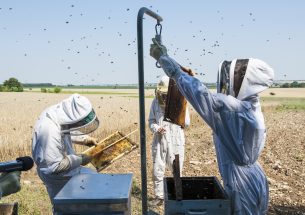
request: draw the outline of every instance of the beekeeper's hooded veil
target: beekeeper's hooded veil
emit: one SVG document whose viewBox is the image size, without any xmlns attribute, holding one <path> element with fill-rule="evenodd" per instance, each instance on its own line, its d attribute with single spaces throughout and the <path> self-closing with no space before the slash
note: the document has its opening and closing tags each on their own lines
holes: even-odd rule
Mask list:
<svg viewBox="0 0 305 215">
<path fill-rule="evenodd" d="M 232 61 L 224 61 L 219 65 L 217 87 L 217 92 L 222 93 L 233 96 L 240 100 L 243 100 L 251 96 L 259 93 L 266 89 L 272 85 L 274 76 L 274 72 L 272 68 L 264 62 L 258 59 L 249 58 L 251 59 L 236 59 Z"/>
<path fill-rule="evenodd" d="M 169 77 L 167 76 L 162 76 L 158 84 L 157 85 L 155 92 L 157 100 L 158 100 L 160 106 L 164 108 L 165 106 L 168 90 L 169 82 Z"/>
<path fill-rule="evenodd" d="M 61 132 L 66 133 L 70 132 L 72 136 L 73 135 L 81 135 L 88 134 L 96 130 L 99 125 L 99 120 L 98 120 L 90 102 L 86 97 L 78 95 L 79 94 L 74 94 L 67 99 L 58 104 L 56 111 L 57 112 L 58 122 L 61 126 Z"/>
<path fill-rule="evenodd" d="M 59 103 L 48 108 L 41 113 L 34 127 L 32 143 L 32 154 L 37 167 L 38 174 L 46 186 L 51 200 L 52 202 L 54 197 L 71 177 L 87 170 L 85 167 L 81 167 L 82 160 L 81 156 L 76 155 L 72 145 L 71 135 L 78 135 L 87 134 L 95 130 L 98 126 L 99 122 L 96 116 L 89 100 L 81 95 L 73 94 L 73 95 Z M 69 160 L 67 170 L 63 171 L 58 171 L 64 158 Z"/>
</svg>

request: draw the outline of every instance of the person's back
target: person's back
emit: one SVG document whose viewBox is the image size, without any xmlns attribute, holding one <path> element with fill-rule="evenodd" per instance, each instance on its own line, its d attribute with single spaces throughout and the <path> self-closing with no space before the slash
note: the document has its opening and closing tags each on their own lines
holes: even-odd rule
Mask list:
<svg viewBox="0 0 305 215">
<path fill-rule="evenodd" d="M 78 166 L 68 171 L 56 171 L 59 164 L 64 158 L 67 155 L 73 156 L 75 153 L 72 147 L 71 141 L 66 141 L 62 140 L 63 137 L 60 131 L 60 126 L 57 122 L 57 119 L 55 118 L 54 111 L 57 105 L 54 105 L 43 112 L 39 117 L 34 127 L 32 143 L 32 152 L 33 158 L 37 166 L 37 172 L 39 176 L 46 185 L 49 194 L 52 199 L 69 179 L 74 175 L 78 173 L 80 168 L 80 161 Z"/>
<path fill-rule="evenodd" d="M 235 214 L 263 214 L 267 212 L 268 196 L 268 184 L 263 171 L 257 161 L 265 142 L 266 131 L 263 117 L 256 97 L 249 101 L 241 101 L 229 96 L 223 99 L 223 107 L 219 111 L 215 113 L 215 120 L 214 141 L 219 168 L 224 184 L 225 189 L 232 197 L 234 210 Z M 241 203 L 246 201 L 247 204 Z"/>
</svg>

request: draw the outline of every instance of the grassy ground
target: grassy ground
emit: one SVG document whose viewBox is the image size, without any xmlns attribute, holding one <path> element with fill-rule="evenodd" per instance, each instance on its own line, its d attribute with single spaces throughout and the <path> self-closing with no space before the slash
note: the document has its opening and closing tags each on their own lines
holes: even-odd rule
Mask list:
<svg viewBox="0 0 305 215">
<path fill-rule="evenodd" d="M 25 214 L 30 215 L 34 215 L 51 214 L 51 206 L 47 192 L 43 184 L 38 177 L 35 170 L 32 169 L 28 172 L 22 174 L 21 187 L 22 187 L 21 191 L 15 194 L 2 198 L 0 202 L 18 202 L 19 208 L 18 213 L 21 215 Z"/>
<path fill-rule="evenodd" d="M 277 111 L 292 110 L 296 111 L 301 110 L 305 110 L 305 98 L 301 98 L 283 97 L 263 97 L 262 96 L 261 101 L 267 108 L 271 106 L 271 107 L 275 107 L 275 108 Z"/>
<path fill-rule="evenodd" d="M 36 178 L 28 174 L 21 177 L 29 179 L 27 180 L 23 179 L 21 184 L 22 188 L 20 192 L 13 194 L 2 199 L 0 203 L 7 203 L 18 202 L 18 213 L 21 215 L 52 215 L 51 211 L 52 209 L 48 195 L 44 185 L 42 183 L 36 176 Z M 139 184 L 133 181 L 132 188 L 132 210 L 135 211 L 131 214 L 137 214 L 141 209 L 141 189 L 139 188 Z M 33 170 L 31 174 L 35 174 Z"/>
</svg>

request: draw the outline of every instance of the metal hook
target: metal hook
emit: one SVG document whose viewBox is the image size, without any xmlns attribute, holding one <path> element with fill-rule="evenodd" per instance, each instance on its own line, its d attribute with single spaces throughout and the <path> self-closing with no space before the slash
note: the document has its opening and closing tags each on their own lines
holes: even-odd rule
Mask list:
<svg viewBox="0 0 305 215">
<path fill-rule="evenodd" d="M 160 35 L 161 37 L 162 30 L 162 26 L 159 21 L 158 23 L 157 21 L 157 24 L 155 26 L 156 35 Z M 160 30 L 158 34 L 158 31 L 158 27 L 160 27 Z"/>
<path fill-rule="evenodd" d="M 155 38 L 161 46 L 162 43 L 161 35 L 162 31 L 162 26 L 159 21 L 158 19 L 156 26 L 155 24 L 155 29 L 156 33 Z M 156 65 L 157 68 L 161 68 L 161 66 L 158 61 L 157 61 L 155 65 Z M 159 33 L 158 30 L 158 26 L 159 28 Z"/>
<path fill-rule="evenodd" d="M 156 63 L 157 64 L 155 64 L 157 68 L 161 68 L 161 66 L 157 60 Z"/>
</svg>

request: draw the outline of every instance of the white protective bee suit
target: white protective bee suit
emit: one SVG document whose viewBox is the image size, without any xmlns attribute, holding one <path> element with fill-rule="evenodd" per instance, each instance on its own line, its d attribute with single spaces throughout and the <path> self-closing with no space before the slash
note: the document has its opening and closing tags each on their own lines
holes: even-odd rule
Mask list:
<svg viewBox="0 0 305 215">
<path fill-rule="evenodd" d="M 71 134 L 86 134 L 92 132 L 97 128 L 99 123 L 94 112 L 90 101 L 86 98 L 77 94 L 73 94 L 73 95 L 59 103 L 46 109 L 39 117 L 34 127 L 32 145 L 32 154 L 37 167 L 37 171 L 39 176 L 46 186 L 51 201 L 53 204 L 53 199 L 71 177 L 81 173 L 94 173 L 94 171 L 88 168 L 81 167 L 83 157 L 75 154 L 72 144 Z M 75 136 L 76 142 L 89 136 Z"/>
<path fill-rule="evenodd" d="M 164 105 L 160 105 L 156 95 L 151 104 L 150 112 L 148 120 L 150 129 L 153 134 L 152 150 L 153 166 L 153 178 L 155 197 L 158 199 L 164 199 L 164 185 L 163 180 L 166 166 L 172 171 L 173 162 L 175 158 L 175 154 L 179 154 L 180 170 L 182 172 L 184 157 L 184 148 L 185 142 L 184 131 L 180 126 L 163 120 L 164 119 L 165 107 Z M 159 85 L 164 85 L 163 89 L 167 92 L 168 82 L 169 84 L 169 78 L 165 76 L 161 78 Z M 185 125 L 187 128 L 190 124 L 190 118 L 188 109 L 186 110 Z M 166 131 L 162 134 L 158 132 L 159 127 L 163 127 Z"/>
<path fill-rule="evenodd" d="M 228 194 L 231 200 L 231 204 L 232 214 L 239 215 L 249 215 L 266 214 L 268 205 L 268 183 L 266 177 L 262 168 L 258 162 L 258 158 L 261 153 L 265 143 L 266 133 L 266 129 L 258 95 L 262 91 L 268 88 L 273 82 L 274 74 L 273 69 L 261 60 L 249 58 L 248 62 L 238 95 L 234 95 L 234 75 L 236 60 L 232 61 L 227 69 L 227 95 L 222 94 L 220 89 L 221 83 L 220 78 L 222 73 L 225 69 L 222 62 L 219 68 L 218 83 L 218 93 L 211 93 L 201 81 L 182 72 L 179 65 L 167 55 L 165 54 L 160 57 L 159 62 L 166 74 L 175 80 L 180 91 L 186 98 L 203 119 L 211 128 L 213 132 L 214 141 L 219 169 L 222 177 L 225 190 Z"/>
</svg>

